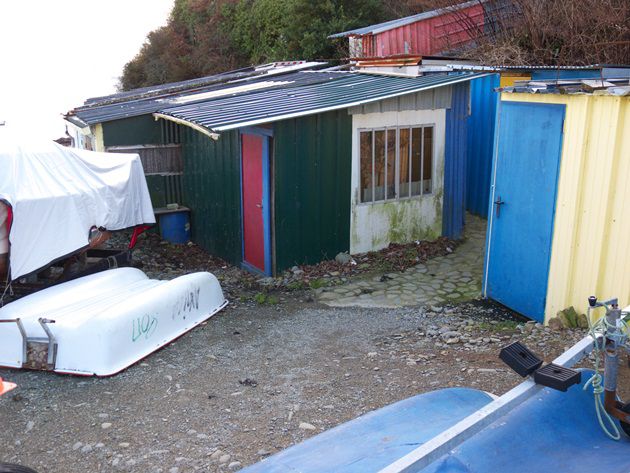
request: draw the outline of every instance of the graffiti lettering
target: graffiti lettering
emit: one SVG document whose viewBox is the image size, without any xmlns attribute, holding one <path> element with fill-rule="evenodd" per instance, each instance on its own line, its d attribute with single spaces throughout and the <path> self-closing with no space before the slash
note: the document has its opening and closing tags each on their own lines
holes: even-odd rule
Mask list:
<svg viewBox="0 0 630 473">
<path fill-rule="evenodd" d="M 178 299 L 173 305 L 172 310 L 172 319 L 175 320 L 176 318 L 181 316 L 184 319 L 186 319 L 186 314 L 199 309 L 199 301 L 200 287 L 191 287 L 188 291 L 181 295 Z"/>
<path fill-rule="evenodd" d="M 158 324 L 158 320 L 155 316 L 151 316 L 146 313 L 144 316 L 136 318 L 133 322 L 132 335 L 132 342 L 135 342 L 139 339 L 144 336 L 144 339 L 148 339 L 155 331 Z"/>
</svg>

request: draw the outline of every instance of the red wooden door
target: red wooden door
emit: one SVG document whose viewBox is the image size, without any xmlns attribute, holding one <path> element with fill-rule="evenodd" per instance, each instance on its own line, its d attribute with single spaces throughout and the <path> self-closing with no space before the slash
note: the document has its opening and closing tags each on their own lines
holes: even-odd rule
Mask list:
<svg viewBox="0 0 630 473">
<path fill-rule="evenodd" d="M 263 137 L 258 135 L 242 134 L 242 159 L 243 215 L 244 261 L 265 273 L 264 219 L 263 213 Z"/>
</svg>

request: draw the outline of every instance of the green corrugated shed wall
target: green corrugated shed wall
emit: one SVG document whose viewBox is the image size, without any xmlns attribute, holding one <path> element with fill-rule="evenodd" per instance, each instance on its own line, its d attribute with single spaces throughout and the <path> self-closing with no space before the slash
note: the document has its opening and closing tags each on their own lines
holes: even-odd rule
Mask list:
<svg viewBox="0 0 630 473">
<path fill-rule="evenodd" d="M 184 167 L 183 183 L 185 204 L 191 208 L 191 220 L 192 240 L 212 254 L 220 257 L 233 264 L 241 264 L 242 257 L 240 158 L 240 140 L 238 131 L 224 132 L 217 141 L 188 127 L 181 127 Z"/>
<path fill-rule="evenodd" d="M 275 207 L 274 212 L 275 268 L 278 273 L 297 264 L 310 264 L 335 257 L 337 253 L 349 250 L 350 230 L 351 154 L 351 118 L 345 110 L 316 115 L 275 123 L 272 168 Z M 174 176 L 147 176 L 154 206 L 161 206 L 173 200 L 174 185 L 178 192 L 183 192 L 181 203 L 191 208 L 192 239 L 212 254 L 220 257 L 234 264 L 240 264 L 242 259 L 240 148 L 239 130 L 223 132 L 217 141 L 183 125 L 178 131 L 181 138 L 184 168 L 181 184 L 163 180 Z M 158 123 L 148 116 L 103 123 L 105 146 L 118 146 L 172 142 Z"/>
<path fill-rule="evenodd" d="M 274 126 L 275 206 L 275 229 L 276 271 L 280 272 L 297 264 L 311 264 L 327 259 L 333 259 L 337 253 L 350 250 L 350 219 L 352 119 L 345 109 L 338 111 L 277 122 Z"/>
<path fill-rule="evenodd" d="M 180 174 L 168 174 L 166 175 L 154 174 L 145 176 L 153 207 L 156 208 L 166 207 L 167 204 L 172 203 L 177 203 L 185 205 L 182 189 L 182 180 L 183 176 Z"/>
<path fill-rule="evenodd" d="M 154 144 L 176 144 L 180 142 L 179 133 L 180 135 L 179 125 L 163 120 L 156 121 L 150 114 L 102 123 L 104 147 L 115 146 L 128 146 Z M 153 174 L 146 176 L 147 184 L 154 208 L 164 207 L 169 203 L 185 204 L 182 192 L 182 176 L 177 174 Z"/>
<path fill-rule="evenodd" d="M 104 147 L 115 146 L 129 146 L 143 144 L 165 144 L 162 140 L 161 125 L 150 114 L 102 123 Z"/>
</svg>

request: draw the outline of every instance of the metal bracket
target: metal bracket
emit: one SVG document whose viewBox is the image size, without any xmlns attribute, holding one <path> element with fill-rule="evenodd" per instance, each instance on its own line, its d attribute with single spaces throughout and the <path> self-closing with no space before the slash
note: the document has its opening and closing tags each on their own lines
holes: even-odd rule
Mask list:
<svg viewBox="0 0 630 473">
<path fill-rule="evenodd" d="M 56 340 L 53 334 L 50 330 L 47 324 L 51 324 L 57 321 L 44 318 L 39 318 L 38 321 L 47 335 L 48 339 L 48 344 L 47 363 L 50 369 L 54 369 L 56 361 L 57 349 L 58 345 Z"/>
</svg>

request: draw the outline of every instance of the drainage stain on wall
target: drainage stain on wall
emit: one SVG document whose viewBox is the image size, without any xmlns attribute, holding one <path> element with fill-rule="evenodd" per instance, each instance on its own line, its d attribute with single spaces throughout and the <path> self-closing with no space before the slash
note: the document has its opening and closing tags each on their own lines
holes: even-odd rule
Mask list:
<svg viewBox="0 0 630 473">
<path fill-rule="evenodd" d="M 434 193 L 413 198 L 368 204 L 353 205 L 352 214 L 351 253 L 357 253 L 381 249 L 386 247 L 391 243 L 404 243 L 419 240 L 433 240 L 439 237 L 442 231 L 442 211 L 444 162 L 442 153 L 437 156 L 435 163 L 436 167 L 434 177 Z"/>
</svg>

